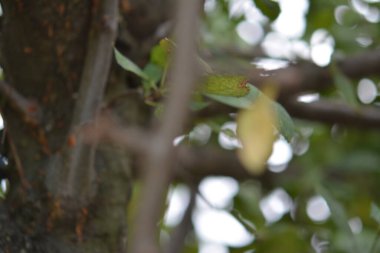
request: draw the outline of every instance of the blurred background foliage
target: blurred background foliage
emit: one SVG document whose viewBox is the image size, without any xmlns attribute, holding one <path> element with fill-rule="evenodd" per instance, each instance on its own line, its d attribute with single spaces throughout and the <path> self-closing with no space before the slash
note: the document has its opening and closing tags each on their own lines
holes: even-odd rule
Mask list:
<svg viewBox="0 0 380 253">
<path fill-rule="evenodd" d="M 238 182 L 230 178 L 220 177 L 204 179 L 199 186 L 202 197 L 197 198 L 197 206 L 193 215 L 194 233 L 188 236 L 186 252 L 280 252 L 284 253 L 307 252 L 380 252 L 379 236 L 380 232 L 379 216 L 380 194 L 378 187 L 380 180 L 380 129 L 362 129 L 314 121 L 293 119 L 300 134 L 289 143 L 282 138 L 279 149 L 273 148 L 277 154 L 264 177 L 248 179 Z M 205 0 L 201 31 L 201 55 L 216 66 L 224 65 L 228 69 L 238 70 L 242 66 L 247 66 L 274 69 L 307 61 L 328 69 L 334 78 L 334 87 L 298 98 L 307 102 L 325 99 L 340 101 L 357 108 L 368 106 L 379 109 L 378 96 L 379 81 L 378 76 L 369 76 L 358 80 L 346 78 L 336 67 L 336 61 L 344 57 L 378 48 L 380 39 L 380 0 L 335 0 L 329 1 L 307 0 L 288 1 L 252 0 Z M 197 146 L 212 143 L 226 149 L 234 149 L 238 146 L 234 134 L 237 126 L 228 114 L 203 120 L 181 139 Z M 168 201 L 168 208 L 163 224 L 169 230 L 179 222 L 173 213 L 180 217 L 189 194 L 185 186 L 180 184 L 172 188 Z M 228 226 L 229 218 L 233 219 L 234 225 Z M 218 212 L 229 214 L 228 219 Z"/>
</svg>

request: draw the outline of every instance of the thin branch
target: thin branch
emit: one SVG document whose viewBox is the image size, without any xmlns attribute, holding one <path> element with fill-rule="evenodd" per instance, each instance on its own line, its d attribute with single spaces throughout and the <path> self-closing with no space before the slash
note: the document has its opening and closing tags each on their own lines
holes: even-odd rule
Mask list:
<svg viewBox="0 0 380 253">
<path fill-rule="evenodd" d="M 189 109 L 188 105 L 190 101 L 191 95 L 198 77 L 198 68 L 196 64 L 196 46 L 197 28 L 200 0 L 187 1 L 187 0 L 178 1 L 177 25 L 175 29 L 175 40 L 177 45 L 168 79 L 170 93 L 168 98 L 165 102 L 164 113 L 161 123 L 155 132 L 143 163 L 143 167 L 145 174 L 143 177 L 143 185 L 134 226 L 133 236 L 131 248 L 131 253 L 156 253 L 161 251 L 157 241 L 158 229 L 157 224 L 160 218 L 162 207 L 172 175 L 174 148 L 172 143 L 173 139 L 183 131 L 183 127 L 189 115 Z"/>
<path fill-rule="evenodd" d="M 20 181 L 23 188 L 23 189 L 27 191 L 28 190 L 32 187 L 31 186 L 25 175 L 24 171 L 25 171 L 18 153 L 16 146 L 13 141 L 13 140 L 9 134 L 8 139 L 8 140 L 12 155 L 15 162 L 16 169 L 19 176 Z"/>
<path fill-rule="evenodd" d="M 297 101 L 293 101 L 293 98 L 288 100 L 282 101 L 282 104 L 290 115 L 296 118 L 320 122 L 322 123 L 333 124 L 337 123 L 346 126 L 361 128 L 371 128 L 379 130 L 380 122 L 380 108 L 375 106 L 361 106 L 356 108 L 344 103 L 336 101 L 330 101 L 322 100 L 309 103 L 305 103 Z M 216 103 L 213 103 L 205 109 L 196 113 L 193 117 L 208 118 L 217 115 L 233 113 L 237 113 L 237 109 L 224 105 Z"/>
<path fill-rule="evenodd" d="M 192 226 L 192 216 L 196 201 L 197 189 L 193 187 L 191 190 L 190 195 L 190 199 L 187 207 L 183 216 L 182 220 L 177 226 L 172 233 L 171 236 L 169 243 L 165 251 L 167 253 L 177 253 L 182 251 L 185 244 L 186 237 L 189 231 L 191 230 Z"/>
<path fill-rule="evenodd" d="M 101 115 L 95 122 L 88 124 L 84 125 L 80 131 L 80 135 L 83 135 L 85 143 L 97 143 L 100 141 L 104 142 L 108 142 L 115 145 L 119 145 L 128 150 L 130 153 L 139 155 L 144 154 L 146 150 L 150 144 L 150 138 L 149 133 L 139 128 L 135 127 L 129 127 L 121 126 L 109 115 Z"/>
<path fill-rule="evenodd" d="M 41 110 L 37 103 L 37 102 L 28 99 L 24 97 L 19 93 L 12 87 L 5 82 L 4 81 L 0 81 L 0 90 L 4 97 L 9 100 L 11 104 L 15 109 L 17 111 L 21 113 L 25 120 L 25 121 L 34 125 L 38 125 L 40 123 L 41 119 Z"/>
<path fill-rule="evenodd" d="M 100 107 L 111 64 L 113 44 L 116 36 L 118 9 L 118 0 L 104 0 L 102 1 L 92 1 L 92 13 L 91 28 L 89 32 L 85 62 L 81 79 L 78 97 L 75 105 L 71 127 L 68 139 L 75 139 L 75 145 L 69 145 L 64 151 L 61 159 L 57 158 L 52 161 L 51 169 L 56 179 L 55 181 L 50 177 L 50 187 L 53 192 L 62 197 L 74 200 L 79 206 L 88 201 L 92 192 L 92 188 L 94 176 L 93 163 L 95 151 L 95 145 L 89 145 L 85 143 L 82 136 L 76 134 L 80 126 L 94 119 Z M 67 165 L 63 165 L 62 159 L 67 159 Z M 66 174 L 62 176 L 62 169 Z M 67 166 L 67 168 L 59 168 L 63 166 Z"/>
<path fill-rule="evenodd" d="M 363 128 L 372 128 L 379 129 L 380 125 L 380 108 L 373 107 L 369 106 L 362 106 L 358 108 L 354 108 L 346 104 L 336 102 L 328 101 L 318 101 L 310 103 L 304 103 L 296 101 L 289 101 L 284 104 L 285 107 L 291 115 L 298 118 L 334 124 L 336 123 L 347 126 L 353 126 Z"/>
</svg>

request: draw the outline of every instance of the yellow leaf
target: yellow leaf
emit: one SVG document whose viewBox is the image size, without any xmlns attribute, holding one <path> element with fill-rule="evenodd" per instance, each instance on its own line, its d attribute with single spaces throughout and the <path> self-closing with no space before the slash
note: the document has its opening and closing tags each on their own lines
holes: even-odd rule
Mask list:
<svg viewBox="0 0 380 253">
<path fill-rule="evenodd" d="M 267 97 L 262 95 L 246 109 L 239 112 L 237 119 L 238 131 L 238 135 L 241 141 L 243 147 L 238 150 L 238 156 L 242 164 L 247 170 L 249 172 L 253 174 L 259 174 L 263 172 L 267 161 L 272 151 L 273 143 L 275 139 L 274 129 L 277 124 L 276 113 L 271 105 L 271 101 Z M 271 89 L 264 92 L 273 98 L 275 91 Z"/>
</svg>

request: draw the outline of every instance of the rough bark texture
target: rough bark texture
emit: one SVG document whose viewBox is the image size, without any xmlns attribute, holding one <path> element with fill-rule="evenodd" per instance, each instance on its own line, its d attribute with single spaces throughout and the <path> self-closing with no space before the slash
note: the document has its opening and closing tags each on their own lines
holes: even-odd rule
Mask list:
<svg viewBox="0 0 380 253">
<path fill-rule="evenodd" d="M 6 199 L 0 203 L 0 252 L 126 252 L 126 209 L 130 193 L 131 182 L 129 173 L 130 161 L 127 154 L 112 146 L 103 144 L 97 149 L 95 163 L 96 175 L 95 182 L 97 186 L 94 196 L 90 203 L 75 210 L 66 209 L 61 200 L 49 192 L 46 187 L 50 179 L 45 177 L 53 156 L 60 153 L 63 148 L 73 144 L 68 135 L 78 92 L 87 49 L 93 11 L 101 1 L 93 0 L 72 0 L 54 1 L 38 0 L 32 1 L 16 0 L 1 0 L 4 14 L 1 37 L 1 64 L 4 69 L 7 83 L 28 101 L 26 113 L 37 115 L 37 122 L 31 120 L 14 108 L 14 101 L 7 100 L 2 104 L 1 111 L 6 123 L 8 137 L 13 147 L 10 157 L 10 188 Z M 123 102 L 113 101 L 112 106 L 116 113 L 122 112 L 122 122 L 133 124 L 141 122 L 142 115 L 140 101 L 135 92 L 134 95 L 124 96 Z M 120 76 L 115 70 L 107 83 L 111 89 L 121 84 Z M 129 9 L 124 9 L 124 15 L 142 10 L 131 4 Z M 163 18 L 158 18 L 149 25 L 155 30 Z M 146 57 L 148 50 L 140 53 Z M 131 44 L 125 46 L 134 50 Z M 146 38 L 145 34 L 140 39 Z"/>
</svg>

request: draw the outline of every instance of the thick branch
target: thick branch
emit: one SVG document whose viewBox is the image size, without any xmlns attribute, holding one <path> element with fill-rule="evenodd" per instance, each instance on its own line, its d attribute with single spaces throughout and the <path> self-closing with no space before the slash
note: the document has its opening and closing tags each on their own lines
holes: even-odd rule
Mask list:
<svg viewBox="0 0 380 253">
<path fill-rule="evenodd" d="M 370 51 L 351 56 L 345 59 L 340 61 L 338 65 L 345 75 L 351 78 L 360 78 L 371 75 L 375 75 L 380 76 L 380 49 Z"/>
<path fill-rule="evenodd" d="M 282 69 L 268 71 L 257 68 L 247 62 L 244 64 L 230 56 L 223 61 L 214 57 L 209 58 L 210 64 L 215 68 L 217 72 L 222 72 L 246 75 L 252 84 L 259 87 L 268 82 L 278 86 L 280 93 L 280 98 L 287 98 L 296 94 L 309 91 L 320 91 L 332 86 L 333 84 L 332 76 L 328 69 L 319 67 L 310 62 L 302 61 Z M 338 65 L 341 71 L 347 76 L 351 78 L 361 78 L 373 75 L 380 76 L 380 49 L 376 50 L 370 51 L 347 57 L 339 61 Z M 254 59 L 255 56 L 244 53 L 239 53 L 236 57 L 250 59 Z"/>
<path fill-rule="evenodd" d="M 0 91 L 3 95 L 11 104 L 15 109 L 17 111 L 21 113 L 24 118 L 25 121 L 34 125 L 38 125 L 40 123 L 41 119 L 41 110 L 37 103 L 37 102 L 29 100 L 17 92 L 14 88 L 3 81 L 0 81 Z"/>
<path fill-rule="evenodd" d="M 292 116 L 304 119 L 323 122 L 332 124 L 336 123 L 348 126 L 352 126 L 364 128 L 374 128 L 379 129 L 380 125 L 380 110 L 374 107 L 366 106 L 362 106 L 358 108 L 354 108 L 346 104 L 336 102 L 324 101 L 318 101 L 310 103 L 305 103 L 294 101 L 289 101 L 284 104 L 285 107 Z"/>
<path fill-rule="evenodd" d="M 52 161 L 51 172 L 48 182 L 51 181 L 50 185 L 50 189 L 59 196 L 74 200 L 77 204 L 81 205 L 88 201 L 93 192 L 92 188 L 94 177 L 93 162 L 95 150 L 95 145 L 90 146 L 84 143 L 81 135 L 75 135 L 80 125 L 94 119 L 99 109 L 108 75 L 111 63 L 113 44 L 116 35 L 118 2 L 117 0 L 112 0 L 108 1 L 93 1 L 91 29 L 89 34 L 86 57 L 81 79 L 79 91 L 74 110 L 69 137 L 73 145 L 66 145 L 62 157 L 58 157 Z M 60 174 L 62 170 L 66 171 L 64 175 Z M 56 180 L 52 180 L 51 176 L 56 178 Z M 61 168 L 64 163 L 65 169 Z M 63 162 L 66 158 L 68 162 Z"/>
</svg>

